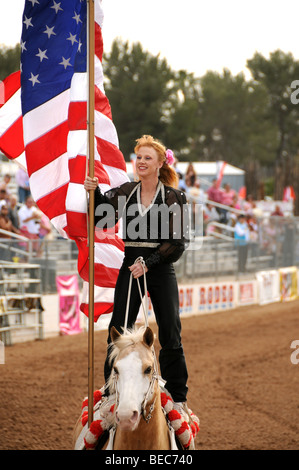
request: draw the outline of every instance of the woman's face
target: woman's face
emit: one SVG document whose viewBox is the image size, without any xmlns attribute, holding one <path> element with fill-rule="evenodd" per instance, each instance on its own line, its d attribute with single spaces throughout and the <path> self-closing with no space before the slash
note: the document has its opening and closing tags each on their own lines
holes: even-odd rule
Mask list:
<svg viewBox="0 0 299 470">
<path fill-rule="evenodd" d="M 157 177 L 158 173 L 158 169 L 162 167 L 163 163 L 159 161 L 159 157 L 157 151 L 153 147 L 147 146 L 143 146 L 138 149 L 136 157 L 136 170 L 137 174 L 140 179 L 144 178 Z"/>
</svg>

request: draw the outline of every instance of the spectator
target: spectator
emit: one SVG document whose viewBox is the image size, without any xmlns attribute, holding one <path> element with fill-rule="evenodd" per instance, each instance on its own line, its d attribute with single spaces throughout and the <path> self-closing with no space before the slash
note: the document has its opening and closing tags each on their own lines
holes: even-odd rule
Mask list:
<svg viewBox="0 0 299 470">
<path fill-rule="evenodd" d="M 19 220 L 17 203 L 18 203 L 17 197 L 15 195 L 11 195 L 9 201 L 9 213 L 8 215 L 14 226 L 19 229 Z"/>
<path fill-rule="evenodd" d="M 187 186 L 192 187 L 194 186 L 196 179 L 196 173 L 192 164 L 193 163 L 190 163 L 187 168 L 185 176 L 185 181 Z"/>
<path fill-rule="evenodd" d="M 248 195 L 243 205 L 243 209 L 246 214 L 253 214 L 254 204 L 254 200 L 252 195 Z"/>
<path fill-rule="evenodd" d="M 195 203 L 203 204 L 205 202 L 205 198 L 206 199 L 204 190 L 200 187 L 200 182 L 197 180 L 196 179 L 194 186 L 190 188 L 188 193 L 191 197 L 195 199 Z"/>
<path fill-rule="evenodd" d="M 0 189 L 0 207 L 1 209 L 2 205 L 7 205 L 8 201 L 8 199 L 6 189 Z"/>
<path fill-rule="evenodd" d="M 18 171 L 17 171 L 15 179 L 18 186 L 18 191 L 19 201 L 20 203 L 24 203 L 26 199 L 31 193 L 30 194 L 29 179 L 28 175 L 26 172 L 23 168 L 19 167 Z"/>
<path fill-rule="evenodd" d="M 2 189 L 6 190 L 7 194 L 9 194 L 8 186 L 11 180 L 11 176 L 9 174 L 5 174 L 4 177 L 3 181 L 0 185 L 0 189 Z"/>
<path fill-rule="evenodd" d="M 238 210 L 241 210 L 241 207 L 238 196 L 239 195 L 235 194 L 232 199 L 232 202 L 231 207 Z"/>
<path fill-rule="evenodd" d="M 233 190 L 227 182 L 225 185 L 224 183 L 224 188 L 222 194 L 222 204 L 229 206 L 231 206 L 233 203 L 233 199 L 235 195 L 236 197 L 236 193 L 234 189 Z"/>
<path fill-rule="evenodd" d="M 40 226 L 38 235 L 40 240 L 40 243 L 37 255 L 39 258 L 42 254 L 43 250 L 44 240 L 48 238 L 52 232 L 51 229 L 51 225 L 48 217 L 40 211 Z"/>
<path fill-rule="evenodd" d="M 258 224 L 257 220 L 255 216 L 249 216 L 247 221 L 249 229 L 249 243 L 251 251 L 251 255 L 252 257 L 256 257 L 258 253 Z"/>
<path fill-rule="evenodd" d="M 27 196 L 25 203 L 21 207 L 18 212 L 20 227 L 21 234 L 29 239 L 38 240 L 39 238 L 40 222 L 41 216 L 38 212 L 34 204 L 34 200 L 33 200 L 32 196 Z M 32 243 L 33 251 L 37 252 L 39 248 L 39 243 Z"/>
<path fill-rule="evenodd" d="M 284 216 L 283 212 L 282 212 L 280 207 L 281 206 L 277 205 L 276 204 L 275 209 L 271 214 L 271 216 Z"/>
<path fill-rule="evenodd" d="M 8 214 L 9 209 L 6 203 L 1 206 L 0 213 L 0 228 L 5 231 L 19 234 L 21 232 L 11 223 L 13 222 L 9 219 Z M 1 246 L 0 253 L 0 258 L 1 260 L 10 261 L 11 259 L 11 251 L 7 248 L 2 248 Z M 0 238 L 3 239 L 11 239 L 12 237 L 8 234 L 0 233 Z"/>
<path fill-rule="evenodd" d="M 230 207 L 233 201 L 233 198 L 236 194 L 234 190 L 232 189 L 228 183 L 226 183 L 225 185 L 224 183 L 224 188 L 222 191 L 222 204 Z M 227 224 L 229 220 L 228 210 L 223 208 L 220 209 L 220 214 L 221 222 Z"/>
<path fill-rule="evenodd" d="M 296 226 L 295 222 L 291 217 L 287 217 L 284 227 L 284 236 L 282 248 L 283 260 L 283 266 L 293 266 L 296 258 L 295 256 L 296 236 Z"/>
<path fill-rule="evenodd" d="M 208 229 L 208 224 L 213 221 L 217 221 L 218 222 L 220 218 L 219 214 L 214 206 L 210 204 L 206 204 L 204 210 L 203 214 L 204 234 L 207 235 L 208 233 L 208 231 L 212 231 L 214 230 L 211 226 L 211 229 Z"/>
<path fill-rule="evenodd" d="M 238 220 L 235 226 L 235 231 L 234 235 L 235 241 L 235 245 L 238 251 L 238 272 L 244 273 L 246 269 L 247 258 L 248 252 L 248 244 L 250 236 L 249 235 L 249 230 L 247 222 L 244 214 L 240 214 L 238 217 Z"/>
<path fill-rule="evenodd" d="M 222 191 L 219 189 L 217 179 L 213 179 L 212 184 L 207 191 L 207 195 L 209 200 L 212 201 L 219 203 L 222 203 Z"/>
</svg>

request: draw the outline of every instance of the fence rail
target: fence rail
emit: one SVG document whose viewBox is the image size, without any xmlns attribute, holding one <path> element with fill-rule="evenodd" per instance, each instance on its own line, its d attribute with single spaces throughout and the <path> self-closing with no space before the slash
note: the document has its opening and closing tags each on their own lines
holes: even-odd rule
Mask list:
<svg viewBox="0 0 299 470">
<path fill-rule="evenodd" d="M 202 237 L 195 237 L 192 249 L 186 250 L 181 258 L 175 265 L 178 280 L 207 280 L 218 279 L 229 276 L 237 279 L 241 276 L 250 275 L 257 271 L 288 266 L 299 266 L 299 217 L 269 217 L 257 219 L 257 227 L 253 237 L 249 242 L 247 248 L 245 273 L 241 273 L 238 264 L 239 253 L 234 241 L 234 227 L 216 222 L 207 224 L 210 229 L 209 234 Z M 42 294 L 56 292 L 56 276 L 62 274 L 72 274 L 77 273 L 77 261 L 78 251 L 74 241 L 64 239 L 44 240 L 38 247 L 39 251 L 38 256 L 32 240 L 6 239 L 0 238 L 0 262 L 4 259 L 8 262 L 34 263 L 40 265 Z"/>
</svg>

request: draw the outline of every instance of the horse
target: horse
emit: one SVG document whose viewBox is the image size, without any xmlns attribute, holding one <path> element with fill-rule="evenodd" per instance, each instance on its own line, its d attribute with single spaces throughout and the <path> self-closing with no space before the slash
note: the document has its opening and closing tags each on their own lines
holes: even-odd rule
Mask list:
<svg viewBox="0 0 299 470">
<path fill-rule="evenodd" d="M 148 326 L 145 330 L 130 331 L 122 335 L 114 328 L 110 331 L 113 345 L 110 356 L 114 366 L 108 383 L 110 393 L 116 393 L 116 407 L 115 411 L 116 429 L 113 450 L 167 450 L 171 449 L 169 430 L 161 404 L 161 396 L 154 355 L 152 348 L 154 341 L 154 334 Z"/>
<path fill-rule="evenodd" d="M 154 340 L 154 333 L 149 326 L 137 329 L 125 330 L 124 334 L 120 334 L 113 326 L 111 330 L 111 341 L 109 354 L 112 367 L 112 371 L 104 390 L 108 387 L 109 395 L 104 397 L 102 391 L 97 391 L 98 397 L 94 409 L 94 420 L 87 430 L 87 404 L 85 399 L 82 406 L 83 412 L 76 425 L 74 435 L 74 448 L 80 450 L 86 449 L 107 450 L 176 450 L 184 448 L 194 449 L 194 436 L 199 430 L 199 420 L 189 409 L 189 425 L 173 407 L 173 403 L 158 374 L 157 363 L 153 346 Z"/>
<path fill-rule="evenodd" d="M 114 430 L 113 443 L 107 442 L 102 446 L 102 450 L 170 450 L 174 444 L 161 403 L 161 392 L 153 346 L 154 340 L 154 334 L 150 327 L 142 328 L 135 330 L 127 330 L 124 334 L 120 334 L 113 326 L 111 332 L 111 342 L 110 359 L 113 364 L 111 375 L 107 383 L 109 390 L 109 396 L 113 398 L 115 404 L 113 412 L 114 418 Z M 79 419 L 75 428 L 74 439 L 74 444 L 83 428 Z"/>
</svg>

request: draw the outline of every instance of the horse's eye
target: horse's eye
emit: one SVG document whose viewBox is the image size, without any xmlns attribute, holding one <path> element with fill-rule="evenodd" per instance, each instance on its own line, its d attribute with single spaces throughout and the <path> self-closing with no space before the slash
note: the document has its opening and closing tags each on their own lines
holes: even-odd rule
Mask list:
<svg viewBox="0 0 299 470">
<path fill-rule="evenodd" d="M 144 373 L 148 375 L 149 374 L 151 373 L 152 369 L 152 367 L 150 366 L 146 368 L 144 372 Z"/>
<path fill-rule="evenodd" d="M 119 373 L 118 369 L 116 368 L 118 367 L 114 367 L 113 369 L 115 374 L 118 375 Z"/>
</svg>

